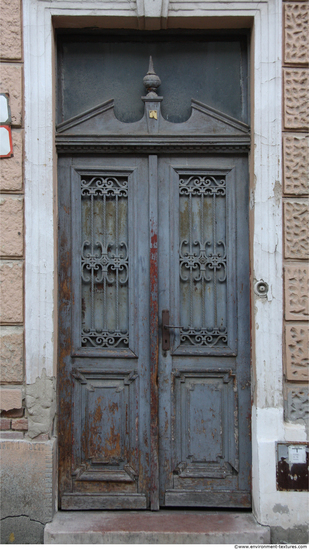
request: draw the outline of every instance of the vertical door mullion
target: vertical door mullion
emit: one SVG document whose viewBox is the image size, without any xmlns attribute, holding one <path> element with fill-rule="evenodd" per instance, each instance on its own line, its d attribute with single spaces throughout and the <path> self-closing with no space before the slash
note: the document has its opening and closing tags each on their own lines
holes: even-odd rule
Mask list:
<svg viewBox="0 0 309 550">
<path fill-rule="evenodd" d="M 158 159 L 157 155 L 149 155 L 149 207 L 150 241 L 150 400 L 151 422 L 151 476 L 150 499 L 150 506 L 152 510 L 159 510 L 159 468 L 158 445 L 158 347 L 159 343 L 158 332 Z"/>
</svg>

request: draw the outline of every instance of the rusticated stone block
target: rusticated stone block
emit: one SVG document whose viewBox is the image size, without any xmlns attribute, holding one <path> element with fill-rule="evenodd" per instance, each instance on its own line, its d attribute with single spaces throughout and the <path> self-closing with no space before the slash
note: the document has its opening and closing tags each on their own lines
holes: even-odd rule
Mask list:
<svg viewBox="0 0 309 550">
<path fill-rule="evenodd" d="M 1 305 L 0 312 L 0 320 L 3 324 L 10 323 L 18 323 L 23 322 L 23 262 L 19 261 L 5 261 L 3 259 L 0 263 L 0 301 Z"/>
<path fill-rule="evenodd" d="M 0 4 L 0 47 L 1 57 L 4 59 L 16 60 L 21 58 L 22 49 L 21 46 L 21 4 L 20 0 L 2 0 Z"/>
<path fill-rule="evenodd" d="M 284 201 L 284 227 L 285 249 L 285 258 L 296 259 L 305 259 L 309 258 L 309 205 L 308 201 L 295 201 Z"/>
<path fill-rule="evenodd" d="M 1 173 L 0 184 L 0 191 L 18 191 L 22 190 L 23 178 L 23 131 L 14 130 L 12 131 L 13 151 L 13 157 L 0 159 L 0 169 Z"/>
<path fill-rule="evenodd" d="M 2 384 L 9 383 L 22 383 L 23 379 L 23 327 L 0 327 L 0 381 Z"/>
<path fill-rule="evenodd" d="M 22 393 L 20 389 L 13 389 L 1 388 L 0 391 L 0 409 L 3 410 L 19 409 L 22 405 Z"/>
<path fill-rule="evenodd" d="M 309 30 L 308 25 L 309 19 L 308 2 L 301 3 L 289 3 L 285 4 L 284 9 L 285 46 L 285 63 L 309 63 L 309 49 L 308 32 Z"/>
<path fill-rule="evenodd" d="M 309 124 L 309 103 L 308 99 L 309 79 L 308 77 L 309 73 L 308 69 L 291 69 L 287 68 L 283 69 L 284 77 L 284 124 L 287 129 L 307 129 Z"/>
<path fill-rule="evenodd" d="M 307 381 L 309 378 L 309 326 L 305 324 L 296 323 L 293 325 L 287 325 L 285 328 L 286 350 L 286 376 L 289 381 Z"/>
<path fill-rule="evenodd" d="M 0 255 L 5 256 L 23 256 L 23 198 L 19 196 L 14 196 L 2 195 L 0 198 Z"/>
<path fill-rule="evenodd" d="M 309 319 L 309 268 L 306 264 L 296 263 L 291 265 L 285 266 L 284 271 L 285 304 L 285 320 L 296 320 L 305 321 Z"/>
<path fill-rule="evenodd" d="M 296 421 L 305 421 L 306 424 L 309 420 L 309 393 L 308 386 L 304 385 L 299 386 L 293 385 L 287 385 L 285 389 L 285 420 Z"/>
<path fill-rule="evenodd" d="M 22 99 L 23 95 L 22 92 L 22 65 L 14 65 L 1 63 L 0 67 L 0 93 L 5 93 L 9 94 L 9 103 L 11 111 L 12 125 L 15 126 L 22 126 Z"/>
<path fill-rule="evenodd" d="M 283 157 L 284 175 L 284 194 L 304 195 L 309 193 L 309 164 L 308 160 L 309 156 L 309 135 L 299 135 L 285 134 L 283 138 Z"/>
</svg>

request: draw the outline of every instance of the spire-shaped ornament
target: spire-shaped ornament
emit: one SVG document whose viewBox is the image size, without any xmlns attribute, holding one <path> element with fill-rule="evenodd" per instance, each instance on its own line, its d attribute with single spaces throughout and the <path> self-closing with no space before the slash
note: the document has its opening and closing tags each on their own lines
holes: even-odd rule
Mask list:
<svg viewBox="0 0 309 550">
<path fill-rule="evenodd" d="M 154 70 L 152 56 L 150 56 L 149 63 L 149 67 L 148 71 L 146 75 L 143 79 L 143 83 L 147 91 L 148 92 L 146 97 L 151 97 L 153 98 L 158 97 L 156 92 L 160 85 L 161 85 L 161 81 L 159 77 L 155 72 Z"/>
<path fill-rule="evenodd" d="M 145 115 L 147 123 L 148 133 L 153 134 L 158 133 L 160 121 L 160 104 L 164 97 L 159 97 L 156 92 L 160 85 L 161 85 L 161 81 L 158 75 L 155 73 L 153 65 L 152 57 L 150 55 L 149 64 L 149 68 L 147 73 L 143 80 L 143 83 L 147 91 L 147 95 L 141 98 L 145 105 Z"/>
</svg>

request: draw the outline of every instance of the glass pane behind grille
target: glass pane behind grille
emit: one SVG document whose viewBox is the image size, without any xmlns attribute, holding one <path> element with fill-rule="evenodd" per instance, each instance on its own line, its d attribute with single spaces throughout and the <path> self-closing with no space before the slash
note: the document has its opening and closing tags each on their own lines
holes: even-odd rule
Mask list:
<svg viewBox="0 0 309 550">
<path fill-rule="evenodd" d="M 181 322 L 180 339 L 181 345 L 190 346 L 227 346 L 227 312 L 226 308 L 227 292 L 226 224 L 226 183 L 225 176 L 199 175 L 180 175 L 179 187 L 180 199 L 179 229 L 180 241 L 179 265 L 180 277 L 180 306 Z"/>
<path fill-rule="evenodd" d="M 112 98 L 115 100 L 115 115 L 123 122 L 133 122 L 142 118 L 144 111 L 144 105 L 140 97 L 146 95 L 142 80 L 148 69 L 149 55 L 153 57 L 154 67 L 162 82 L 158 94 L 164 98 L 161 106 L 163 116 L 171 122 L 179 123 L 187 120 L 191 113 L 191 99 L 193 98 L 247 123 L 248 121 L 247 61 L 247 35 L 243 33 L 226 35 L 209 36 L 206 31 L 196 31 L 192 34 L 154 35 L 134 32 L 132 36 L 129 32 L 127 36 L 61 35 L 58 39 L 58 71 L 59 85 L 57 123 L 62 122 Z"/>
<path fill-rule="evenodd" d="M 82 322 L 81 347 L 110 348 L 127 348 L 129 344 L 128 321 L 128 210 L 128 176 L 101 175 L 99 176 L 82 176 L 81 181 L 82 246 L 81 255 L 81 267 L 82 301 L 81 306 Z"/>
</svg>

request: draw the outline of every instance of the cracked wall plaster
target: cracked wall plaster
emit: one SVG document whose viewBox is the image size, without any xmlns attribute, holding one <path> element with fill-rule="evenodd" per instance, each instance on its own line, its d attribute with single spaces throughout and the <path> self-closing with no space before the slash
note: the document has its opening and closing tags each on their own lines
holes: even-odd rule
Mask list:
<svg viewBox="0 0 309 550">
<path fill-rule="evenodd" d="M 27 413 L 29 424 L 28 435 L 31 439 L 41 434 L 47 434 L 51 435 L 53 425 L 53 421 L 56 413 L 56 382 L 55 378 L 50 378 L 46 376 L 46 369 L 43 369 L 41 378 L 37 376 L 35 383 L 26 385 L 26 403 Z"/>
</svg>

